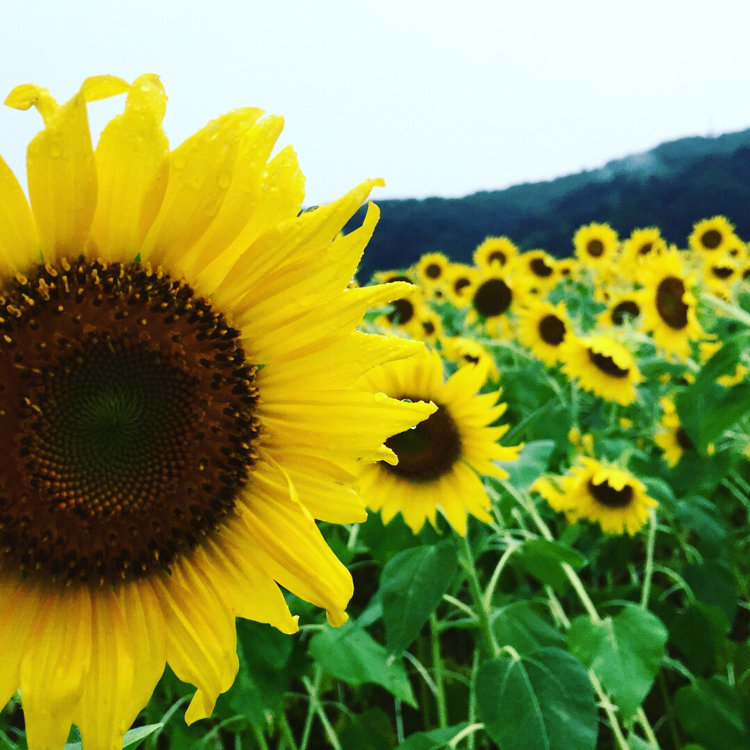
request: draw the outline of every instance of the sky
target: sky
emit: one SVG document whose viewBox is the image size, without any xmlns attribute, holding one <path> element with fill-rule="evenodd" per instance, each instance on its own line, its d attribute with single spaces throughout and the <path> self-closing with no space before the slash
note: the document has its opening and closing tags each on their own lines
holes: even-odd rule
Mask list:
<svg viewBox="0 0 750 750">
<path fill-rule="evenodd" d="M 213 2 L 65 0 L 1 0 L 5 7 L 0 32 L 0 93 L 3 98 L 18 82 L 45 85 L 60 102 L 69 98 L 88 75 L 109 73 L 131 80 L 143 72 L 159 73 L 170 98 L 164 126 L 173 148 L 212 118 L 239 106 L 256 106 L 286 119 L 279 145 L 293 144 L 306 177 L 306 206 L 331 201 L 368 177 L 384 177 L 386 184 L 374 198 L 451 197 L 574 173 L 687 135 L 717 135 L 750 127 L 750 59 L 746 47 L 750 3 L 745 0 L 632 0 L 628 3 L 582 0 L 483 0 L 338 0 Z M 0 107 L 0 153 L 18 175 L 25 171 L 25 146 L 42 124 L 37 114 Z M 123 97 L 90 105 L 94 135 L 123 106 Z"/>
</svg>

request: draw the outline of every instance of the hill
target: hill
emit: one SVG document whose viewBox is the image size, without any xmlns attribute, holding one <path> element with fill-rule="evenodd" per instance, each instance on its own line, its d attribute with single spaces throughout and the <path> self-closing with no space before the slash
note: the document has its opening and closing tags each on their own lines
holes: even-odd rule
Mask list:
<svg viewBox="0 0 750 750">
<path fill-rule="evenodd" d="M 704 217 L 724 213 L 736 226 L 739 235 L 750 238 L 750 129 L 714 137 L 690 137 L 662 144 L 652 150 L 607 163 L 604 167 L 544 182 L 522 184 L 498 191 L 483 191 L 461 198 L 437 198 L 376 201 L 381 209 L 381 219 L 360 266 L 359 278 L 366 281 L 375 270 L 407 267 L 425 252 L 440 250 L 456 261 L 470 262 L 472 251 L 487 236 L 507 235 L 523 249 L 542 248 L 562 258 L 572 252 L 572 237 L 577 227 L 592 221 L 607 221 L 625 237 L 636 227 L 658 225 L 667 240 L 683 246 L 695 222 Z M 361 211 L 352 223 L 358 224 L 362 217 Z"/>
</svg>

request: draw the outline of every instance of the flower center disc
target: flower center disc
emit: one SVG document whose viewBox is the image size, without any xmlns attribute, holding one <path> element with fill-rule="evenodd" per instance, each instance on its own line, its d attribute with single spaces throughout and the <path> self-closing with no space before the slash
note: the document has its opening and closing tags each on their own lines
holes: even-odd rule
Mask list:
<svg viewBox="0 0 750 750">
<path fill-rule="evenodd" d="M 541 338 L 546 344 L 556 347 L 560 345 L 565 337 L 566 333 L 566 328 L 564 322 L 554 315 L 549 314 L 544 316 L 538 324 L 538 331 Z"/>
<path fill-rule="evenodd" d="M 386 445 L 398 455 L 399 463 L 395 466 L 386 463 L 382 464 L 387 470 L 406 480 L 417 482 L 432 481 L 447 473 L 458 459 L 460 454 L 460 438 L 454 421 L 448 411 L 438 404 L 437 411 L 413 428 L 393 436 L 386 440 Z"/>
<path fill-rule="evenodd" d="M 600 504 L 610 508 L 624 508 L 629 506 L 632 500 L 633 490 L 631 486 L 626 484 L 619 490 L 612 487 L 607 480 L 597 484 L 590 480 L 587 485 L 590 493 L 595 499 Z"/>
<path fill-rule="evenodd" d="M 588 349 L 588 354 L 590 362 L 606 375 L 617 378 L 626 378 L 630 370 L 621 368 L 617 365 L 612 357 Z"/>
<path fill-rule="evenodd" d="M 718 230 L 710 229 L 703 233 L 701 237 L 701 244 L 707 249 L 712 250 L 718 248 L 722 241 L 722 235 Z"/>
<path fill-rule="evenodd" d="M 592 257 L 601 257 L 604 252 L 604 245 L 601 240 L 597 239 L 592 239 L 587 245 L 586 249 L 588 254 Z"/>
<path fill-rule="evenodd" d="M 478 287 L 473 300 L 473 304 L 477 313 L 487 318 L 501 315 L 508 309 L 512 301 L 512 292 L 504 280 L 497 278 L 493 278 L 484 282 Z"/>
<path fill-rule="evenodd" d="M 0 292 L 0 516 L 0 548 L 4 557 L 25 572 L 37 571 L 48 578 L 108 584 L 166 569 L 176 556 L 196 547 L 233 508 L 253 464 L 252 445 L 257 437 L 255 367 L 247 363 L 236 331 L 186 284 L 142 264 L 108 264 L 82 259 L 34 268 L 28 278 L 19 276 Z"/>
<path fill-rule="evenodd" d="M 541 278 L 546 278 L 552 275 L 553 271 L 553 268 L 547 264 L 543 258 L 534 258 L 529 265 L 533 274 Z"/>
<path fill-rule="evenodd" d="M 656 307 L 661 318 L 668 326 L 679 331 L 688 325 L 688 306 L 684 302 L 685 286 L 682 280 L 676 277 L 671 276 L 662 280 L 658 286 L 656 293 Z"/>
<path fill-rule="evenodd" d="M 624 325 L 626 318 L 635 318 L 639 316 L 640 312 L 640 308 L 636 302 L 631 300 L 624 300 L 616 305 L 612 310 L 611 315 L 612 322 L 618 326 Z"/>
</svg>

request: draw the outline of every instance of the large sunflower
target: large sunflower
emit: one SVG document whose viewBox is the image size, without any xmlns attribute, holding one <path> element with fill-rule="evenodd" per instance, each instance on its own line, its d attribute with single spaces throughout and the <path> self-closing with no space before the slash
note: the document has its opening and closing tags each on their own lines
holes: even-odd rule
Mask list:
<svg viewBox="0 0 750 750">
<path fill-rule="evenodd" d="M 504 479 L 508 474 L 493 462 L 515 460 L 521 447 L 502 447 L 497 443 L 509 426 L 490 426 L 505 412 L 505 404 L 497 404 L 498 393 L 477 394 L 485 379 L 480 368 L 460 368 L 444 383 L 442 361 L 438 353 L 432 352 L 423 356 L 386 364 L 369 372 L 361 381 L 363 388 L 409 401 L 433 401 L 437 406 L 437 411 L 416 427 L 394 436 L 385 442 L 399 458 L 397 466 L 385 461 L 367 467 L 362 474 L 360 491 L 370 508 L 381 513 L 386 524 L 400 511 L 413 533 L 418 533 L 427 519 L 435 526 L 438 509 L 459 534 L 465 535 L 467 512 L 483 521 L 489 521 L 490 502 L 479 475 L 489 475 Z"/>
<path fill-rule="evenodd" d="M 643 527 L 648 520 L 651 509 L 658 507 L 658 503 L 646 494 L 646 486 L 626 470 L 604 465 L 592 458 L 581 457 L 581 465 L 572 467 L 569 474 L 559 477 L 543 477 L 535 481 L 531 488 L 543 496 L 554 510 L 564 512 L 569 522 L 574 523 L 583 518 L 599 523 L 603 531 L 616 534 L 627 532 L 631 536 Z"/>
<path fill-rule="evenodd" d="M 673 249 L 658 256 L 653 257 L 643 270 L 642 282 L 644 287 L 640 295 L 643 324 L 644 328 L 652 333 L 656 345 L 668 353 L 685 359 L 690 353 L 690 342 L 701 338 L 704 333 L 696 317 L 696 299 L 691 290 L 694 280 L 694 273 L 685 273 L 679 252 Z"/>
<path fill-rule="evenodd" d="M 635 387 L 643 378 L 631 353 L 622 344 L 608 336 L 599 334 L 585 337 L 568 336 L 561 347 L 560 358 L 563 363 L 562 371 L 571 378 L 576 378 L 583 388 L 606 400 L 626 405 L 632 403 L 636 397 Z"/>
<path fill-rule="evenodd" d="M 688 238 L 688 246 L 697 253 L 711 255 L 720 255 L 730 247 L 739 242 L 732 225 L 724 215 L 718 215 L 711 218 L 701 220 L 694 225 L 693 230 Z"/>
<path fill-rule="evenodd" d="M 579 228 L 574 235 L 573 242 L 576 256 L 583 265 L 593 269 L 600 269 L 611 268 L 615 259 L 619 244 L 617 232 L 607 223 L 592 222 Z"/>
<path fill-rule="evenodd" d="M 156 76 L 143 76 L 131 86 L 110 76 L 88 79 L 71 101 L 59 107 L 46 90 L 28 84 L 14 89 L 6 102 L 16 108 L 38 107 L 46 126 L 28 145 L 29 204 L 9 168 L 0 160 L 0 384 L 0 506 L 0 637 L 4 653 L 0 670 L 0 706 L 20 687 L 29 748 L 62 748 L 74 721 L 88 750 L 115 750 L 168 663 L 179 678 L 198 687 L 185 715 L 188 723 L 210 715 L 218 694 L 230 687 L 238 668 L 234 617 L 252 618 L 291 633 L 298 629 L 278 585 L 325 609 L 332 624 L 342 624 L 352 589 L 351 577 L 322 539 L 314 520 L 362 521 L 365 509 L 353 488 L 358 464 L 392 456 L 381 444 L 428 414 L 425 407 L 366 394 L 353 384 L 368 367 L 415 350 L 411 342 L 368 336 L 355 330 L 365 309 L 402 294 L 402 285 L 346 290 L 378 215 L 371 207 L 361 227 L 344 237 L 336 237 L 375 184 L 369 181 L 331 205 L 299 215 L 304 182 L 292 149 L 284 148 L 268 161 L 282 121 L 250 108 L 223 115 L 170 153 L 161 125 L 167 99 Z M 94 152 L 89 135 L 87 102 L 127 91 L 126 110 L 107 125 Z"/>
</svg>

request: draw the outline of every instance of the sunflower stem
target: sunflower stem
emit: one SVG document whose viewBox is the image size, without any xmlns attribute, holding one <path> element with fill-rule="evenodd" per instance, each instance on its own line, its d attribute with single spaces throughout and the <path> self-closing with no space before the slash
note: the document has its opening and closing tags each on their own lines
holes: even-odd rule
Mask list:
<svg viewBox="0 0 750 750">
<path fill-rule="evenodd" d="M 494 636 L 489 618 L 489 609 L 485 604 L 478 578 L 473 556 L 467 536 L 459 536 L 459 544 L 463 553 L 463 562 L 467 575 L 470 591 L 477 611 L 475 613 L 478 619 L 484 647 L 488 656 L 492 658 L 499 654 L 499 649 Z"/>
<path fill-rule="evenodd" d="M 295 740 L 285 712 L 282 709 L 279 720 L 279 726 L 284 743 L 292 750 L 300 750 Z"/>
<path fill-rule="evenodd" d="M 615 712 L 615 707 L 610 700 L 593 669 L 589 669 L 588 673 L 590 680 L 599 699 L 599 704 L 606 714 L 609 720 L 609 723 L 619 747 L 622 750 L 629 750 L 629 745 L 625 737 L 621 728 Z"/>
<path fill-rule="evenodd" d="M 335 750 L 342 750 L 337 736 L 324 710 L 318 695 L 320 672 L 317 673 L 315 683 L 312 683 L 307 677 L 303 677 L 303 683 L 308 693 L 311 706 L 318 717 L 323 727 L 327 739 L 331 746 Z"/>
<path fill-rule="evenodd" d="M 447 726 L 447 707 L 444 689 L 443 670 L 443 663 L 441 654 L 439 638 L 438 621 L 434 611 L 430 616 L 430 637 L 434 677 L 436 706 L 438 718 L 439 727 L 443 728 Z"/>
<path fill-rule="evenodd" d="M 656 520 L 656 514 L 652 511 L 650 514 L 650 521 L 646 552 L 646 560 L 643 583 L 641 601 L 641 609 L 648 609 L 654 566 L 654 553 L 656 530 L 657 523 Z"/>
</svg>

